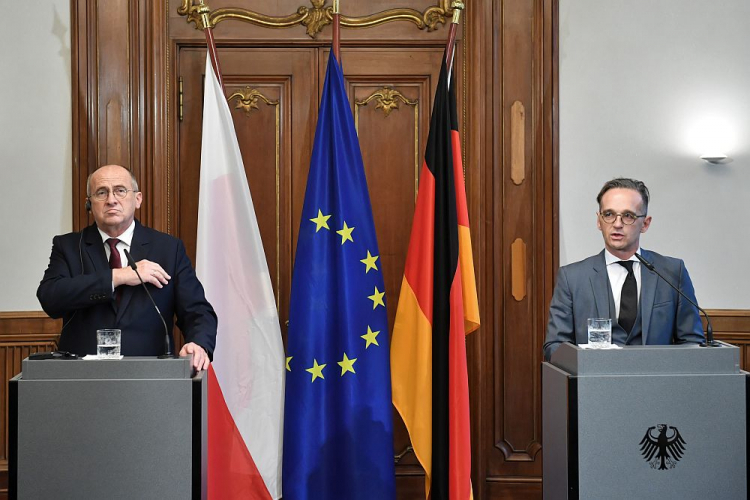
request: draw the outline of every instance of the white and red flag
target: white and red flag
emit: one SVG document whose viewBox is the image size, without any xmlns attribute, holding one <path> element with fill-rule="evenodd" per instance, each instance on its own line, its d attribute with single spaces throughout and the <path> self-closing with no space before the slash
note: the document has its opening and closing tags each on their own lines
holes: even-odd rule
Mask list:
<svg viewBox="0 0 750 500">
<path fill-rule="evenodd" d="M 208 497 L 218 499 L 277 499 L 281 497 L 281 476 L 285 359 L 276 304 L 250 191 L 230 111 L 224 94 L 207 55 L 203 117 L 196 271 L 218 316 L 218 335 L 212 364 L 208 374 Z"/>
</svg>

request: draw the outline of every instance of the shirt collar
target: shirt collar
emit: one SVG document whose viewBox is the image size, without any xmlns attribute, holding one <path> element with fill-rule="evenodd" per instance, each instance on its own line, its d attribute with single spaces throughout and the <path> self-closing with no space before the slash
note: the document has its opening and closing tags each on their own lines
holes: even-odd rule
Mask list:
<svg viewBox="0 0 750 500">
<path fill-rule="evenodd" d="M 135 220 L 133 220 L 128 228 L 120 235 L 116 238 L 118 239 L 129 247 L 131 246 L 135 225 Z M 97 226 L 97 229 L 104 243 L 112 237 L 108 235 L 99 228 Z"/>
<path fill-rule="evenodd" d="M 605 248 L 604 250 L 605 262 L 607 266 L 615 264 L 623 259 L 618 258 L 611 253 Z M 634 254 L 629 260 L 636 262 L 640 262 Z M 641 254 L 641 250 L 639 246 L 636 252 L 639 256 Z"/>
</svg>

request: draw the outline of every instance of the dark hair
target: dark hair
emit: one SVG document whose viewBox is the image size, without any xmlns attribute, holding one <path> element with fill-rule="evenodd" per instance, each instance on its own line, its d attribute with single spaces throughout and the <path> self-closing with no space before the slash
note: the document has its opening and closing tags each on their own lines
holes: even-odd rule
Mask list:
<svg viewBox="0 0 750 500">
<path fill-rule="evenodd" d="M 605 183 L 598 195 L 596 199 L 601 208 L 601 200 L 604 194 L 611 189 L 618 188 L 632 189 L 638 192 L 642 196 L 644 213 L 647 213 L 649 200 L 649 190 L 643 182 L 635 179 L 627 178 L 615 178 Z"/>
</svg>

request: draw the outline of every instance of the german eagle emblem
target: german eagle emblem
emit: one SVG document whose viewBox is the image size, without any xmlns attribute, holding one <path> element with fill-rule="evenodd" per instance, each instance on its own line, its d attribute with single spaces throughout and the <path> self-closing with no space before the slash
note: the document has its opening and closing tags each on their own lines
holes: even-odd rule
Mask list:
<svg viewBox="0 0 750 500">
<path fill-rule="evenodd" d="M 686 442 L 681 436 L 677 428 L 663 424 L 659 424 L 655 427 L 649 427 L 640 443 L 642 455 L 653 469 L 664 470 L 673 469 L 684 453 Z M 654 429 L 658 429 L 658 434 L 654 435 Z"/>
</svg>

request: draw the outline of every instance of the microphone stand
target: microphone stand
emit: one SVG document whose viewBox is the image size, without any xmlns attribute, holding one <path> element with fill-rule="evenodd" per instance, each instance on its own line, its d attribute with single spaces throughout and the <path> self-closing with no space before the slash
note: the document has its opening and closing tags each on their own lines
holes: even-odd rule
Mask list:
<svg viewBox="0 0 750 500">
<path fill-rule="evenodd" d="M 137 269 L 137 266 L 127 249 L 123 249 L 129 265 L 135 272 L 142 286 L 155 309 L 164 327 L 165 335 L 165 345 L 164 354 L 158 357 L 160 359 L 168 359 L 174 357 L 171 350 L 170 337 L 166 323 L 158 307 L 152 297 L 141 277 Z"/>
<path fill-rule="evenodd" d="M 635 253 L 636 258 L 648 269 L 653 272 L 672 288 L 681 296 L 698 309 L 706 317 L 706 324 L 705 341 L 699 345 L 703 347 L 720 347 L 721 344 L 714 340 L 713 334 L 713 330 L 710 319 L 707 313 L 690 298 L 655 269 L 654 265 L 646 260 L 637 253 Z"/>
</svg>

